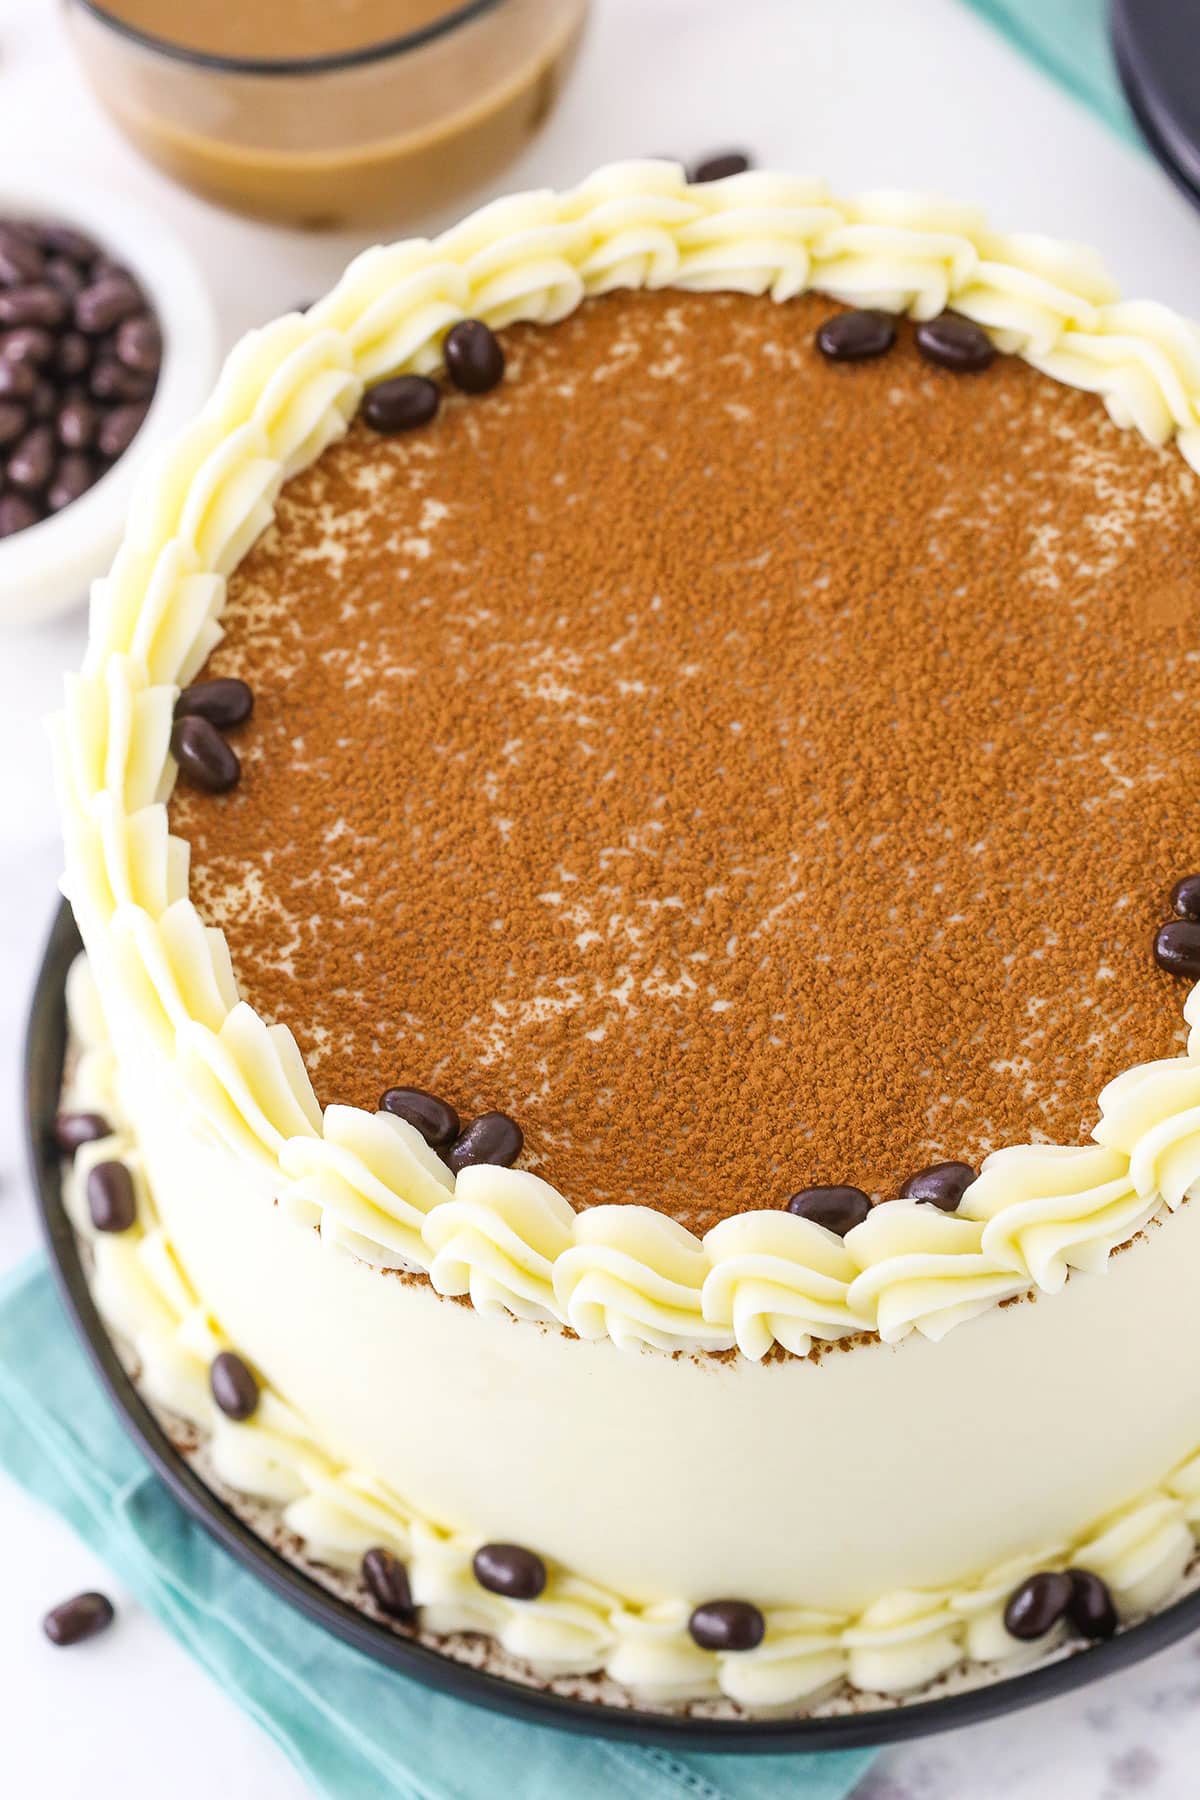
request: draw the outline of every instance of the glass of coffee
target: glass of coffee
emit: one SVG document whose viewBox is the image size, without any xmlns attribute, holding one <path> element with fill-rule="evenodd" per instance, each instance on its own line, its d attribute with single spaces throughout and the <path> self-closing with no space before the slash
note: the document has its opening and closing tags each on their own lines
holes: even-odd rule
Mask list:
<svg viewBox="0 0 1200 1800">
<path fill-rule="evenodd" d="M 298 225 L 397 224 L 444 206 L 487 180 L 520 151 L 551 110 L 581 34 L 588 0 L 341 0 L 188 0 L 65 0 L 70 31 L 88 78 L 121 130 L 158 166 L 206 198 L 236 210 Z"/>
</svg>

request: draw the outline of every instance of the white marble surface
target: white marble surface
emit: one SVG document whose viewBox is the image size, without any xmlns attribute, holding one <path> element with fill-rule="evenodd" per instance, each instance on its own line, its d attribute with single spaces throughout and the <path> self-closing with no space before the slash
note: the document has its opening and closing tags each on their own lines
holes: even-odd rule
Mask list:
<svg viewBox="0 0 1200 1800">
<path fill-rule="evenodd" d="M 1154 167 L 1054 89 L 954 0 L 840 0 L 836 6 L 789 0 L 598 0 L 594 23 L 566 103 L 510 185 L 566 182 L 614 155 L 671 149 L 683 155 L 743 142 L 763 161 L 827 174 L 838 186 L 916 185 L 986 202 L 999 222 L 1097 242 L 1127 286 L 1194 309 L 1200 286 L 1200 224 Z M 155 1623 L 130 1606 L 109 1638 L 65 1657 L 49 1649 L 36 1627 L 45 1605 L 85 1585 L 115 1586 L 64 1529 L 0 1479 L 0 1543 L 4 1545 L 0 1630 L 0 1790 L 17 1798 L 158 1800 L 168 1769 L 173 1800 L 254 1794 L 292 1800 L 305 1788 L 271 1743 L 214 1688 Z M 1021 1715 L 885 1753 L 860 1790 L 861 1800 L 1117 1800 L 1129 1794 L 1188 1800 L 1200 1790 L 1200 1640 L 1096 1686 Z M 189 199 L 136 161 L 105 123 L 69 61 L 58 12 L 44 0 L 0 0 L 0 160 L 46 158 L 154 203 L 186 235 L 208 269 L 227 337 L 327 286 L 354 243 L 247 225 Z M 5 634 L 0 642 L 0 1269 L 20 1258 L 37 1240 L 18 1131 L 19 1050 L 27 999 L 53 900 L 60 855 L 40 719 L 56 702 L 61 670 L 79 659 L 84 631 L 82 612 L 46 628 Z"/>
</svg>

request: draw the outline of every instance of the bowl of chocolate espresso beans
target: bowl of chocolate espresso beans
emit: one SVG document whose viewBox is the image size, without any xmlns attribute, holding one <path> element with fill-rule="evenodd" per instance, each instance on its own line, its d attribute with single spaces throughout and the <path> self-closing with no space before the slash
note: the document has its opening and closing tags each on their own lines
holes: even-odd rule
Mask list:
<svg viewBox="0 0 1200 1800">
<path fill-rule="evenodd" d="M 119 542 L 137 477 L 149 457 L 201 407 L 214 377 L 217 343 L 215 321 L 202 279 L 185 250 L 157 219 L 104 196 L 12 188 L 0 174 L 0 624 L 45 616 L 85 601 L 92 580 L 104 574 Z"/>
</svg>

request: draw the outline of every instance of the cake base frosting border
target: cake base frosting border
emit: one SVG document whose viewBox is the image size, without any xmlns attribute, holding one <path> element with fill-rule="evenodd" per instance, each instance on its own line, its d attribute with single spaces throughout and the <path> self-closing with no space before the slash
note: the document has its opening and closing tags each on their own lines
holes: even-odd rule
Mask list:
<svg viewBox="0 0 1200 1800">
<path fill-rule="evenodd" d="M 670 1702 L 637 1695 L 602 1673 L 562 1675 L 539 1673 L 529 1662 L 507 1651 L 496 1638 L 477 1632 L 440 1633 L 397 1625 L 380 1610 L 355 1575 L 316 1560 L 285 1523 L 281 1507 L 256 1500 L 225 1483 L 214 1468 L 208 1439 L 187 1421 L 142 1392 L 136 1358 L 129 1346 L 110 1338 L 129 1378 L 174 1451 L 221 1505 L 290 1567 L 337 1600 L 356 1609 L 365 1619 L 462 1667 L 527 1690 L 563 1700 L 654 1720 L 683 1718 L 701 1723 L 783 1723 L 883 1716 L 1006 1685 L 1017 1676 L 1030 1674 L 1088 1655 L 1093 1645 L 1057 1634 L 1050 1648 L 1037 1646 L 1034 1653 L 1016 1661 L 959 1662 L 916 1689 L 895 1693 L 857 1689 L 844 1680 L 807 1702 L 753 1709 L 725 1696 Z M 1196 1548 L 1167 1603 L 1171 1605 L 1200 1592 L 1200 1547 Z"/>
</svg>

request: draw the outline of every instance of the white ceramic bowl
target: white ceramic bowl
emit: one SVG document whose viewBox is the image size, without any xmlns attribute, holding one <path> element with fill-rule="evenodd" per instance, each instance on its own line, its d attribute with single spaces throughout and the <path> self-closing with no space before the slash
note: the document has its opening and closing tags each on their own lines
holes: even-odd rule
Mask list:
<svg viewBox="0 0 1200 1800">
<path fill-rule="evenodd" d="M 217 367 L 218 335 L 212 303 L 198 265 L 160 217 L 100 190 L 90 190 L 71 175 L 26 179 L 9 169 L 0 173 L 0 217 L 41 217 L 58 220 L 86 231 L 136 275 L 158 317 L 164 337 L 163 363 L 150 411 L 128 450 L 91 489 L 56 515 L 0 541 L 0 627 L 46 617 L 84 602 L 92 579 L 106 572 L 120 539 L 133 487 L 146 464 L 201 407 L 211 388 Z"/>
</svg>

